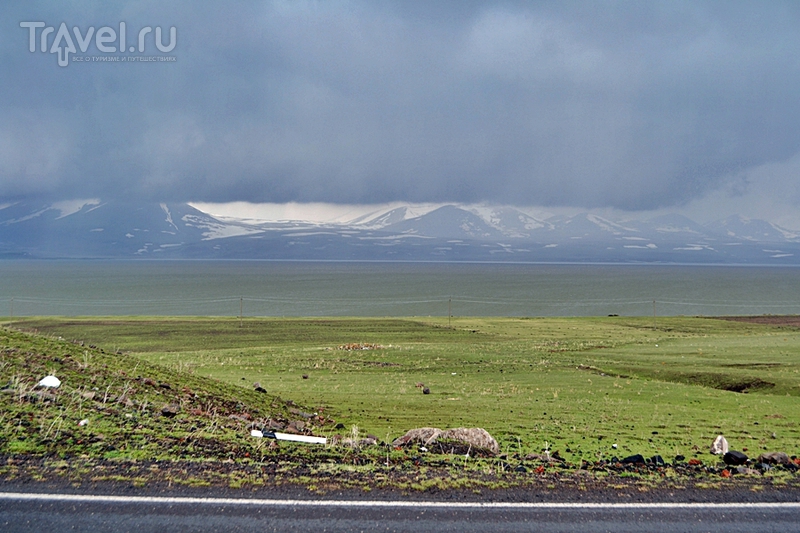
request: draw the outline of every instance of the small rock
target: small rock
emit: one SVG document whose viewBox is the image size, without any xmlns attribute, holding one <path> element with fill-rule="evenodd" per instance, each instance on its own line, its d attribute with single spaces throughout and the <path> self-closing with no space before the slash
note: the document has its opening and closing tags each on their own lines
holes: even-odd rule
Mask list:
<svg viewBox="0 0 800 533">
<path fill-rule="evenodd" d="M 310 378 L 309 377 L 307 374 L 303 374 L 302 377 L 302 379 L 306 380 Z"/>
<path fill-rule="evenodd" d="M 723 455 L 723 462 L 728 465 L 733 466 L 743 465 L 747 462 L 748 456 L 742 452 L 738 451 L 729 451 Z"/>
<path fill-rule="evenodd" d="M 422 390 L 423 394 L 430 394 L 430 389 L 428 387 L 424 387 Z"/>
<path fill-rule="evenodd" d="M 315 415 L 312 413 L 305 412 L 300 410 L 301 409 L 293 408 L 289 408 L 289 412 L 292 414 L 303 417 L 303 418 L 308 419 L 313 418 Z"/>
<path fill-rule="evenodd" d="M 180 406 L 175 404 L 170 404 L 164 406 L 161 410 L 161 414 L 166 417 L 171 418 L 176 416 L 180 411 Z"/>
<path fill-rule="evenodd" d="M 292 420 L 289 424 L 285 431 L 288 433 L 293 433 L 298 434 L 302 433 L 305 428 L 305 422 L 298 420 Z"/>
<path fill-rule="evenodd" d="M 158 385 L 156 381 L 150 378 L 144 378 L 142 381 L 144 385 L 152 386 L 155 387 Z"/>
<path fill-rule="evenodd" d="M 264 393 L 268 392 L 263 388 L 259 382 L 255 382 L 253 385 L 254 389 L 256 392 Z"/>
<path fill-rule="evenodd" d="M 737 474 L 744 475 L 760 475 L 762 474 L 758 471 L 744 466 L 738 466 L 735 471 Z"/>
<path fill-rule="evenodd" d="M 680 462 L 685 461 L 685 456 L 679 454 L 675 456 L 674 461 L 676 463 Z"/>
<path fill-rule="evenodd" d="M 267 425 L 270 430 L 277 431 L 281 431 L 285 429 L 285 424 L 282 423 L 278 421 L 272 419 L 268 419 Z"/>
<path fill-rule="evenodd" d="M 710 453 L 716 455 L 722 455 L 726 454 L 729 450 L 729 446 L 727 440 L 722 435 L 718 435 L 713 442 L 710 449 Z"/>
<path fill-rule="evenodd" d="M 82 427 L 88 425 L 89 421 L 88 419 L 83 419 L 79 421 L 78 425 Z"/>
<path fill-rule="evenodd" d="M 665 465 L 665 462 L 662 456 L 658 455 L 654 455 L 654 456 L 650 458 L 650 462 L 655 465 L 657 466 L 661 466 Z"/>
<path fill-rule="evenodd" d="M 51 388 L 57 388 L 61 385 L 61 381 L 57 377 L 53 375 L 48 375 L 40 380 L 36 385 L 40 387 Z"/>
<path fill-rule="evenodd" d="M 791 463 L 789 456 L 783 452 L 770 452 L 761 454 L 758 458 L 759 463 L 787 465 Z"/>
</svg>

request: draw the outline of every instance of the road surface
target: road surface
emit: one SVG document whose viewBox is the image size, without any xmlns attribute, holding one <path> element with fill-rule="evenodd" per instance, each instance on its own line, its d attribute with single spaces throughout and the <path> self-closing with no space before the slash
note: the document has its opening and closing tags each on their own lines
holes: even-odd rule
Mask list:
<svg viewBox="0 0 800 533">
<path fill-rule="evenodd" d="M 96 496 L 80 494 L 38 494 L 15 492 L 0 492 L 0 531 L 8 533 L 36 531 L 43 532 L 82 531 L 147 533 L 206 531 L 231 532 L 237 531 L 278 532 L 411 531 L 420 533 L 449 531 L 474 532 L 535 531 L 539 532 L 610 531 L 617 533 L 652 531 L 665 532 L 800 532 L 800 503 L 739 502 L 721 503 L 507 503 L 340 500 L 294 500 L 190 497 Z"/>
</svg>

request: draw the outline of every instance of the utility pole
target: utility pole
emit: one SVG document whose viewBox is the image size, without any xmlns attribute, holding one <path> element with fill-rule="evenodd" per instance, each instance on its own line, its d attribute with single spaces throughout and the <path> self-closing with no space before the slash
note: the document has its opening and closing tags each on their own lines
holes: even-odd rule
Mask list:
<svg viewBox="0 0 800 533">
<path fill-rule="evenodd" d="M 14 316 L 14 299 L 12 296 L 10 307 L 11 307 L 10 311 L 10 315 L 12 319 Z"/>
<path fill-rule="evenodd" d="M 657 329 L 656 324 L 656 300 L 653 300 L 653 329 L 655 330 Z"/>
<path fill-rule="evenodd" d="M 240 323 L 239 327 L 241 328 L 242 327 L 243 315 L 243 297 L 240 297 L 240 314 L 239 312 Z"/>
<path fill-rule="evenodd" d="M 451 304 L 452 298 L 449 298 L 448 301 L 448 325 L 450 328 L 451 324 L 451 316 L 452 318 Z"/>
</svg>

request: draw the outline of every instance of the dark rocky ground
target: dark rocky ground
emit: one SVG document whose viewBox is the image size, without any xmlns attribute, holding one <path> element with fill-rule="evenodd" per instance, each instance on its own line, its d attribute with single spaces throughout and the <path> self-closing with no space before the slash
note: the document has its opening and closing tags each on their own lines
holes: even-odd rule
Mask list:
<svg viewBox="0 0 800 533">
<path fill-rule="evenodd" d="M 321 469 L 317 466 L 277 460 L 266 463 L 201 462 L 179 461 L 166 462 L 89 460 L 64 461 L 37 457 L 2 458 L 0 473 L 0 491 L 52 492 L 212 497 L 334 499 L 392 499 L 458 501 L 540 502 L 560 501 L 643 502 L 700 501 L 706 502 L 797 501 L 800 496 L 800 477 L 788 471 L 775 477 L 777 468 L 764 475 L 759 474 L 723 476 L 721 467 L 682 464 L 665 466 L 608 464 L 585 465 L 583 470 L 551 465 L 519 463 L 514 469 L 477 472 L 461 472 L 451 467 L 434 465 L 422 467 L 404 465 L 359 469 Z"/>
</svg>

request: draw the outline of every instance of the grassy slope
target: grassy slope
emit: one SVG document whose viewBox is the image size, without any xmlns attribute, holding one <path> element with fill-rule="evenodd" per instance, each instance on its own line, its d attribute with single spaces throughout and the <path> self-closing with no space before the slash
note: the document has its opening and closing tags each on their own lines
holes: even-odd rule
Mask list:
<svg viewBox="0 0 800 533">
<path fill-rule="evenodd" d="M 680 318 L 659 319 L 657 331 L 652 329 L 652 320 L 620 317 L 560 319 L 471 318 L 453 319 L 453 328 L 447 328 L 447 319 L 246 319 L 240 329 L 237 319 L 134 318 L 124 319 L 25 319 L 16 325 L 133 352 L 143 359 L 221 380 L 243 392 L 258 380 L 272 393 L 313 407 L 323 407 L 337 419 L 382 437 L 395 437 L 413 426 L 482 426 L 496 436 L 505 450 L 529 452 L 549 447 L 573 461 L 631 454 L 702 455 L 716 434 L 725 433 L 734 449 L 746 448 L 751 455 L 767 449 L 797 453 L 800 380 L 800 334 L 795 330 L 706 319 Z M 335 347 L 348 342 L 379 343 L 382 350 L 344 351 Z M 743 394 L 720 389 L 759 383 L 774 383 Z M 424 396 L 414 385 L 423 381 L 433 392 Z"/>
<path fill-rule="evenodd" d="M 294 417 L 289 406 L 274 396 L 240 388 L 222 382 L 161 367 L 131 356 L 115 354 L 50 337 L 31 335 L 0 327 L 0 454 L 43 454 L 67 457 L 145 459 L 232 459 L 258 456 L 263 450 L 266 441 L 252 439 L 249 434 L 247 416 L 257 420 L 270 419 L 285 422 Z M 47 374 L 55 374 L 62 382 L 58 389 L 44 390 L 34 385 Z M 179 406 L 176 416 L 164 416 L 161 410 L 166 405 Z M 318 431 L 325 425 L 320 421 Z"/>
</svg>

